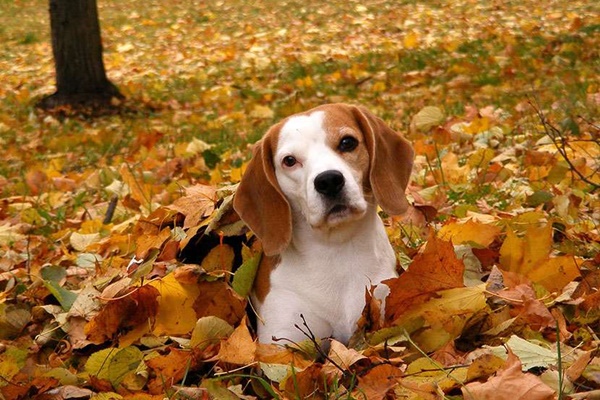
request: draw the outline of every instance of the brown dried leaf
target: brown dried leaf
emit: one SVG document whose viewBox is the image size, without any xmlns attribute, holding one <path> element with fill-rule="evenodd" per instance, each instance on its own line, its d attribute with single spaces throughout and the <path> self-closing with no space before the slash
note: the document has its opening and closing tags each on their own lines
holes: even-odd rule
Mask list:
<svg viewBox="0 0 600 400">
<path fill-rule="evenodd" d="M 217 358 L 223 362 L 239 365 L 248 365 L 253 363 L 256 359 L 255 355 L 257 348 L 257 343 L 253 340 L 246 324 L 245 317 L 242 322 L 226 340 L 222 342 Z"/>
<path fill-rule="evenodd" d="M 506 365 L 497 375 L 489 379 L 484 383 L 476 382 L 472 382 L 461 388 L 465 400 L 528 400 L 532 399 L 541 400 L 553 400 L 556 392 L 542 382 L 540 378 L 532 374 L 522 372 L 522 366 L 520 361 L 510 350 Z"/>
<path fill-rule="evenodd" d="M 323 384 L 322 365 L 318 364 L 313 364 L 301 371 L 296 371 L 294 379 L 288 379 L 285 381 L 284 390 L 287 398 L 307 398 L 322 399 L 326 398 L 322 394 Z"/>
<path fill-rule="evenodd" d="M 219 281 L 213 282 L 202 282 L 199 287 L 199 294 L 193 304 L 193 308 L 196 312 L 196 317 L 198 318 L 211 315 L 216 316 L 235 326 L 241 321 L 245 313 L 246 300 L 237 294 L 226 282 Z"/>
<path fill-rule="evenodd" d="M 153 377 L 148 383 L 148 391 L 152 394 L 158 394 L 163 393 L 170 387 L 181 380 L 186 373 L 197 368 L 200 363 L 194 355 L 192 351 L 179 349 L 170 347 L 168 354 L 150 358 L 146 361 L 146 365 L 154 372 Z"/>
<path fill-rule="evenodd" d="M 464 287 L 463 280 L 464 263 L 456 257 L 452 244 L 437 238 L 434 234 L 431 234 L 425 249 L 414 258 L 407 271 L 397 278 L 391 279 L 384 282 L 390 287 L 391 292 L 386 301 L 385 319 L 391 321 L 396 319 L 411 307 L 424 302 L 438 291 L 451 288 Z"/>
<path fill-rule="evenodd" d="M 88 340 L 95 344 L 101 344 L 108 340 L 114 339 L 115 336 L 119 331 L 131 329 L 143 323 L 153 323 L 158 310 L 158 304 L 157 297 L 160 295 L 157 289 L 149 285 L 145 285 L 138 288 L 133 288 L 121 297 L 111 301 L 94 317 L 89 321 L 84 330 Z"/>
<path fill-rule="evenodd" d="M 197 225 L 214 211 L 214 207 L 217 201 L 216 188 L 212 186 L 204 185 L 197 185 L 186 188 L 186 196 L 179 198 L 172 204 L 166 207 L 179 212 L 185 216 L 183 228 L 187 229 Z"/>
<path fill-rule="evenodd" d="M 361 398 L 361 396 L 370 400 L 376 400 L 385 399 L 388 394 L 397 384 L 402 375 L 402 371 L 396 367 L 388 364 L 384 364 L 376 366 L 365 375 L 359 378 L 358 388 L 355 391 L 356 398 Z"/>
</svg>

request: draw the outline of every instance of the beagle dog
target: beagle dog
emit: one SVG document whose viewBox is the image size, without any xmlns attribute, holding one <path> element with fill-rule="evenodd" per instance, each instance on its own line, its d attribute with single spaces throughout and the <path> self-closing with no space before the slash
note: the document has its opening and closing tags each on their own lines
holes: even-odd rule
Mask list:
<svg viewBox="0 0 600 400">
<path fill-rule="evenodd" d="M 365 304 L 365 289 L 380 284 L 374 292 L 377 297 L 384 298 L 389 290 L 381 281 L 396 277 L 396 257 L 377 212 L 377 204 L 388 214 L 396 215 L 404 212 L 408 206 L 405 193 L 412 167 L 414 152 L 409 142 L 364 108 L 342 104 L 327 104 L 287 118 L 273 126 L 254 147 L 254 155 L 248 165 L 234 198 L 234 207 L 241 218 L 261 241 L 264 253 L 253 288 L 252 301 L 258 315 L 258 340 L 264 344 L 284 340 L 298 342 L 308 338 L 294 325 L 303 326 L 302 316 L 316 338 L 333 338 L 346 343 L 353 334 Z"/>
</svg>

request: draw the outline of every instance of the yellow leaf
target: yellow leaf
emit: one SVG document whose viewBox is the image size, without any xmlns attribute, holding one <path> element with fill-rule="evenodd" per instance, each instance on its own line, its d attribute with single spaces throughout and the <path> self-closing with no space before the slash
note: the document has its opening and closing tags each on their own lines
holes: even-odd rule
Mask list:
<svg viewBox="0 0 600 400">
<path fill-rule="evenodd" d="M 8 224 L 0 225 L 0 244 L 5 245 L 21 240 L 26 237 L 20 233 L 21 227 L 18 225 L 10 226 L 12 225 Z"/>
<path fill-rule="evenodd" d="M 386 90 L 386 86 L 385 82 L 379 81 L 372 86 L 372 90 L 375 92 L 383 92 Z"/>
<path fill-rule="evenodd" d="M 223 178 L 221 172 L 218 170 L 220 169 L 215 169 L 211 171 L 210 176 L 210 184 L 214 186 L 221 184 L 223 182 Z"/>
<path fill-rule="evenodd" d="M 540 284 L 546 288 L 549 292 L 559 292 L 569 283 L 580 275 L 579 269 L 575 258 L 571 256 L 563 256 L 559 257 L 551 258 L 540 264 L 526 274 L 532 281 Z"/>
<path fill-rule="evenodd" d="M 84 251 L 91 245 L 97 243 L 101 240 L 100 234 L 96 233 L 88 234 L 81 234 L 77 232 L 73 232 L 70 237 L 70 243 L 73 248 L 78 251 Z"/>
<path fill-rule="evenodd" d="M 501 232 L 501 228 L 495 225 L 479 223 L 470 219 L 465 222 L 453 222 L 442 227 L 438 234 L 439 238 L 446 241 L 451 241 L 455 245 L 471 242 L 476 243 L 484 247 L 488 247 Z"/>
<path fill-rule="evenodd" d="M 523 260 L 523 250 L 522 239 L 518 238 L 512 229 L 508 228 L 506 237 L 500 249 L 500 263 L 504 268 L 506 270 L 512 272 L 516 272 Z"/>
<path fill-rule="evenodd" d="M 527 228 L 524 238 L 523 264 L 519 272 L 526 275 L 540 262 L 548 258 L 551 251 L 552 241 L 552 225 L 548 223 L 542 226 L 532 225 Z"/>
<path fill-rule="evenodd" d="M 451 184 L 463 184 L 468 182 L 468 177 L 471 167 L 467 165 L 460 166 L 458 156 L 454 153 L 450 152 L 445 155 L 442 159 L 442 171 L 435 171 L 439 176 L 440 181 L 444 181 Z"/>
<path fill-rule="evenodd" d="M 418 37 L 416 33 L 414 32 L 410 32 L 404 37 L 403 42 L 404 48 L 408 49 L 412 49 L 418 46 Z"/>
<path fill-rule="evenodd" d="M 124 163 L 119 170 L 119 173 L 124 183 L 128 185 L 131 193 L 131 197 L 137 201 L 141 204 L 147 204 L 151 201 L 150 190 L 148 185 L 144 183 L 142 177 L 135 177 L 128 166 Z"/>
<path fill-rule="evenodd" d="M 460 387 L 462 382 L 465 382 L 467 376 L 468 368 L 464 367 L 453 368 L 452 370 L 446 369 L 436 361 L 428 357 L 422 357 L 417 359 L 408 365 L 407 369 L 395 392 L 397 398 L 414 399 L 428 399 L 441 398 L 436 393 L 437 391 L 446 392 L 454 388 Z"/>
<path fill-rule="evenodd" d="M 211 149 L 214 146 L 196 138 L 193 138 L 191 142 L 188 143 L 185 149 L 185 153 L 194 154 L 200 154 L 207 150 Z"/>
<path fill-rule="evenodd" d="M 94 220 L 90 220 L 84 221 L 81 225 L 81 227 L 78 232 L 82 234 L 89 234 L 96 233 L 100 232 L 103 227 L 103 224 L 102 220 L 98 219 L 92 219 Z"/>
<path fill-rule="evenodd" d="M 117 46 L 117 52 L 122 53 L 128 52 L 134 49 L 135 48 L 133 44 L 129 42 L 122 44 Z"/>
<path fill-rule="evenodd" d="M 349 349 L 341 343 L 332 339 L 329 354 L 329 359 L 335 361 L 337 365 L 338 365 L 345 369 L 349 369 L 352 365 L 361 360 L 368 358 L 354 349 Z"/>
<path fill-rule="evenodd" d="M 270 107 L 259 105 L 255 105 L 253 109 L 250 113 L 250 117 L 254 118 L 263 119 L 272 119 L 274 116 L 274 111 L 269 108 Z"/>
<path fill-rule="evenodd" d="M 158 299 L 158 310 L 153 331 L 154 335 L 181 335 L 189 333 L 194 327 L 196 323 L 196 313 L 193 308 L 194 300 L 199 296 L 199 287 L 195 284 L 182 284 L 177 281 L 172 273 L 160 280 L 149 283 L 160 292 Z"/>
<path fill-rule="evenodd" d="M 242 173 L 242 168 L 232 168 L 231 172 L 230 173 L 230 178 L 231 182 L 237 182 L 241 181 Z"/>
<path fill-rule="evenodd" d="M 471 123 L 464 128 L 464 131 L 468 133 L 475 134 L 480 133 L 489 129 L 490 127 L 490 122 L 488 118 L 486 117 L 477 117 L 471 121 Z"/>
<path fill-rule="evenodd" d="M 563 281 L 569 277 L 573 277 L 578 276 L 579 272 L 574 262 L 568 261 L 562 258 L 558 258 L 556 262 L 550 259 L 550 255 L 552 244 L 552 226 L 549 222 L 543 225 L 533 224 L 528 226 L 523 237 L 519 238 L 510 227 L 507 231 L 507 236 L 500 250 L 500 263 L 504 270 L 521 274 L 529 277 L 534 281 L 542 284 L 547 287 L 556 289 L 559 285 L 561 289 L 568 281 Z M 548 275 L 552 275 L 557 279 L 554 283 Z"/>
<path fill-rule="evenodd" d="M 475 168 L 486 168 L 490 162 L 495 156 L 495 151 L 489 148 L 482 148 L 475 151 L 468 159 L 467 163 L 470 167 Z"/>
<path fill-rule="evenodd" d="M 439 291 L 437 297 L 411 309 L 394 322 L 397 326 L 415 326 L 410 322 L 419 319 L 423 319 L 423 324 L 418 331 L 412 333 L 412 337 L 423 351 L 430 352 L 440 348 L 460 335 L 467 321 L 472 315 L 486 307 L 485 284 L 472 287 L 463 287 Z"/>
</svg>

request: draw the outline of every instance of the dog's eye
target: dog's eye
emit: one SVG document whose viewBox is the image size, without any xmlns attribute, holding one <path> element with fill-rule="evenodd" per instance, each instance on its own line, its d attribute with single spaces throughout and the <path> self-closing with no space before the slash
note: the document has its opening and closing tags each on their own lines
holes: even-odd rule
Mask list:
<svg viewBox="0 0 600 400">
<path fill-rule="evenodd" d="M 285 166 L 288 167 L 293 167 L 297 162 L 296 158 L 292 156 L 288 155 L 289 156 L 284 157 L 282 161 Z"/>
<path fill-rule="evenodd" d="M 351 136 L 344 136 L 340 141 L 338 145 L 338 150 L 342 152 L 348 152 L 352 151 L 357 147 L 359 143 L 357 139 Z"/>
</svg>

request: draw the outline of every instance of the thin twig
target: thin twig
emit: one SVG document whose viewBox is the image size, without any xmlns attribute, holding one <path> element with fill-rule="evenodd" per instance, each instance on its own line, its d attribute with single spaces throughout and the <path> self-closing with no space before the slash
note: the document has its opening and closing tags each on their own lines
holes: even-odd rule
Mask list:
<svg viewBox="0 0 600 400">
<path fill-rule="evenodd" d="M 566 145 L 567 141 L 563 136 L 562 132 L 550 123 L 541 110 L 532 100 L 528 100 L 541 122 L 547 136 L 551 139 L 557 150 L 569 166 L 570 170 L 578 176 L 583 181 L 593 187 L 592 192 L 600 188 L 600 185 L 590 180 L 589 177 L 584 176 L 575 166 L 569 158 L 567 154 Z M 596 174 L 599 171 L 595 171 L 592 175 Z"/>
<path fill-rule="evenodd" d="M 300 313 L 300 317 L 306 330 L 302 328 L 297 324 L 294 325 L 296 329 L 297 329 L 309 339 L 313 344 L 318 354 L 326 360 L 330 362 L 345 375 L 348 372 L 327 355 L 318 342 L 316 337 L 308 325 L 304 316 Z"/>
</svg>

